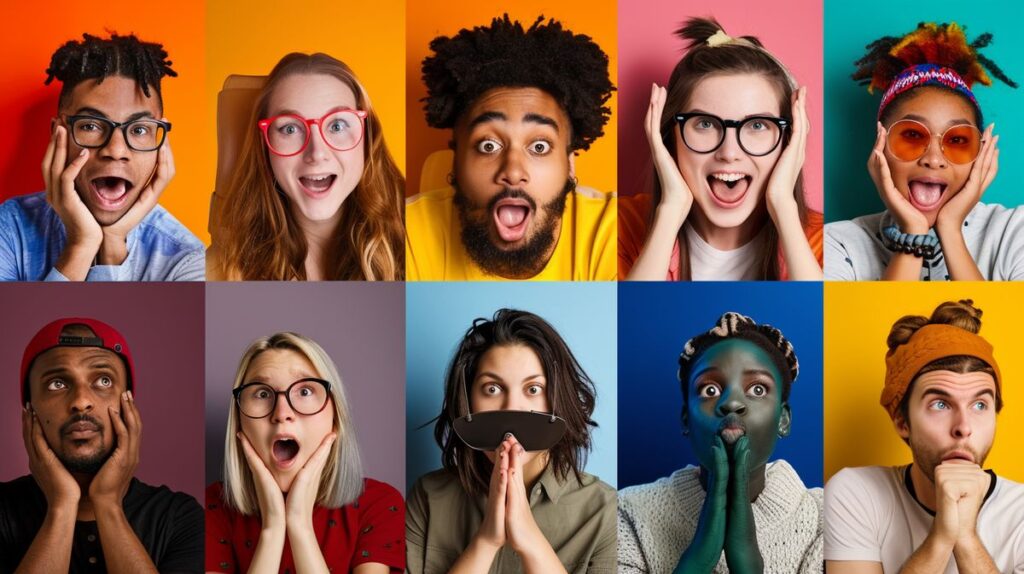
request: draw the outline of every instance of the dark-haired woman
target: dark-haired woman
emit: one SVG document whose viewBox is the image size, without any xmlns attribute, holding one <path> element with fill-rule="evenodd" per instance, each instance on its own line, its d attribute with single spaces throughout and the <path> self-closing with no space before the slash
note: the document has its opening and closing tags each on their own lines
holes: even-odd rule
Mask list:
<svg viewBox="0 0 1024 574">
<path fill-rule="evenodd" d="M 619 574 L 678 572 L 688 574 L 773 572 L 814 573 L 822 572 L 822 489 L 807 489 L 794 469 L 782 459 L 769 462 L 778 438 L 788 436 L 791 428 L 790 389 L 798 374 L 798 362 L 793 347 L 778 329 L 731 311 L 721 316 L 714 328 L 687 341 L 680 356 L 678 373 L 683 393 L 682 425 L 701 466 L 689 466 L 653 483 L 623 489 L 619 494 L 618 547 Z"/>
<path fill-rule="evenodd" d="M 595 387 L 560 335 L 545 320 L 529 312 L 501 309 L 489 320 L 477 319 L 462 340 L 449 366 L 443 405 L 434 432 L 442 453 L 443 469 L 421 476 L 409 494 L 406 520 L 407 568 L 412 573 L 614 573 L 616 569 L 616 491 L 582 469 L 591 444 L 590 431 L 595 403 Z M 489 439 L 467 430 L 467 419 L 504 433 Z M 530 436 L 536 448 L 520 443 Z M 564 428 L 561 433 L 549 434 L 553 427 Z M 502 417 L 501 427 L 491 422 Z"/>
<path fill-rule="evenodd" d="M 984 204 L 979 200 L 998 172 L 998 136 L 993 136 L 993 124 L 985 128 L 981 108 L 971 89 L 975 83 L 992 84 L 989 73 L 1012 87 L 1017 87 L 1000 69 L 976 50 L 989 44 L 990 34 L 969 44 L 963 29 L 955 24 L 928 23 L 903 37 L 886 37 L 869 45 L 869 53 L 857 63 L 858 69 L 853 78 L 884 92 L 877 116 L 875 145 L 866 165 L 887 211 L 826 225 L 826 280 L 1011 280 L 1024 278 L 1024 210 Z"/>
<path fill-rule="evenodd" d="M 631 280 L 708 280 L 821 279 L 821 215 L 806 210 L 801 173 L 809 127 L 806 111 L 806 88 L 800 88 L 785 66 L 753 37 L 731 38 L 714 19 L 690 19 L 677 33 L 688 45 L 688 52 L 674 68 L 667 89 L 654 85 L 645 124 L 655 169 L 654 192 L 619 201 L 619 277 Z"/>
</svg>

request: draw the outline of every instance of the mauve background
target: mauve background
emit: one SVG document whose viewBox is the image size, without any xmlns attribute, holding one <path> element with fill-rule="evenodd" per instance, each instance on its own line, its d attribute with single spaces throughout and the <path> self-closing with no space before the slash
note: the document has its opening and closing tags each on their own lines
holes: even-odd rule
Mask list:
<svg viewBox="0 0 1024 574">
<path fill-rule="evenodd" d="M 744 35 L 757 36 L 769 51 L 787 66 L 799 84 L 808 86 L 807 110 L 811 126 L 808 137 L 804 172 L 806 205 L 817 211 L 823 210 L 823 146 L 824 120 L 822 36 L 823 30 L 823 10 L 821 0 L 778 0 L 759 10 L 747 0 L 648 0 L 641 3 L 619 2 L 618 95 L 619 99 L 618 128 L 618 189 L 620 194 L 627 195 L 649 190 L 649 178 L 653 175 L 643 121 L 649 104 L 652 81 L 665 86 L 675 65 L 683 55 L 683 43 L 674 33 L 688 17 L 714 16 L 729 34 L 736 37 Z"/>
<path fill-rule="evenodd" d="M 53 320 L 64 317 L 89 317 L 105 321 L 123 334 L 132 353 L 136 369 L 136 400 L 143 422 L 143 437 L 136 477 L 149 484 L 167 486 L 202 500 L 204 488 L 202 472 L 203 443 L 202 426 L 203 412 L 204 284 L 31 283 L 0 285 L 0 315 L 4 318 L 3 343 L 0 347 L 0 369 L 9 383 L 0 386 L 0 479 L 6 481 L 28 474 L 28 463 L 21 434 L 19 369 L 25 346 L 41 327 Z"/>
<path fill-rule="evenodd" d="M 281 331 L 293 331 L 317 341 L 335 362 L 345 387 L 367 476 L 386 482 L 401 491 L 404 484 L 405 460 L 404 373 L 405 296 L 403 283 L 211 283 L 207 285 L 206 310 L 207 353 L 206 358 L 206 484 L 221 480 L 226 423 L 234 375 L 243 352 L 254 339 Z"/>
</svg>

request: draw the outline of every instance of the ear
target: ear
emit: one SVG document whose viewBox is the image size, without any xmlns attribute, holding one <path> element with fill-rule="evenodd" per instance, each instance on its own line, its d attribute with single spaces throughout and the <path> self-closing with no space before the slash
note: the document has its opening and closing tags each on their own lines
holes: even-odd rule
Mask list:
<svg viewBox="0 0 1024 574">
<path fill-rule="evenodd" d="M 791 430 L 792 414 L 790 405 L 786 401 L 781 408 L 781 414 L 778 429 L 778 433 L 779 437 L 785 437 L 789 436 Z"/>
<path fill-rule="evenodd" d="M 569 178 L 576 179 L 575 168 L 575 152 L 570 152 L 568 156 L 569 162 Z"/>
<path fill-rule="evenodd" d="M 910 431 L 910 426 L 909 422 L 900 411 L 898 411 L 892 415 L 892 421 L 895 429 L 902 439 L 905 441 L 909 439 Z"/>
</svg>

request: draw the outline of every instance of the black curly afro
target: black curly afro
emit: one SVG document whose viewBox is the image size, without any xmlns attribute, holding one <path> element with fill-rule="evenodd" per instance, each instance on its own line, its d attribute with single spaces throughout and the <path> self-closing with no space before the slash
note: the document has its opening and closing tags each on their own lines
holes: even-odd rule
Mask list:
<svg viewBox="0 0 1024 574">
<path fill-rule="evenodd" d="M 422 66 L 423 80 L 427 87 L 427 97 L 423 99 L 428 125 L 440 129 L 449 129 L 480 95 L 495 87 L 536 87 L 550 94 L 566 112 L 572 125 L 571 150 L 585 150 L 603 134 L 603 127 L 610 118 L 611 110 L 605 104 L 615 89 L 609 77 L 607 56 L 590 37 L 564 29 L 561 23 L 541 16 L 527 29 L 506 14 L 501 18 L 494 18 L 489 27 L 478 26 L 471 30 L 463 29 L 453 37 L 438 37 L 431 41 L 430 47 L 434 54 L 424 59 Z"/>
<path fill-rule="evenodd" d="M 165 76 L 176 77 L 177 73 L 171 68 L 172 62 L 167 59 L 168 55 L 161 44 L 144 42 L 131 34 L 124 36 L 113 34 L 107 39 L 83 33 L 83 41 L 69 41 L 63 45 L 52 55 L 45 84 L 49 84 L 55 79 L 63 83 L 58 105 L 63 109 L 74 87 L 85 80 L 94 79 L 102 82 L 104 78 L 118 75 L 133 79 L 147 97 L 151 97 L 150 88 L 154 91 L 162 108 L 161 79 Z"/>
</svg>

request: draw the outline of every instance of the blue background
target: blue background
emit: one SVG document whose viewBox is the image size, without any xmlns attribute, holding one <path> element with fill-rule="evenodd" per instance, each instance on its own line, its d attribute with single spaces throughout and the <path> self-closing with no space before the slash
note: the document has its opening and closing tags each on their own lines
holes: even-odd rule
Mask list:
<svg viewBox="0 0 1024 574">
<path fill-rule="evenodd" d="M 1011 80 L 1024 85 L 1024 63 L 1020 29 L 1024 8 L 1007 0 L 966 3 L 961 0 L 894 1 L 888 0 L 860 0 L 855 2 L 825 1 L 825 186 L 826 221 L 844 220 L 882 211 L 884 207 L 866 169 L 867 159 L 874 142 L 876 116 L 882 93 L 870 94 L 849 77 L 855 70 L 854 62 L 863 56 L 867 44 L 885 35 L 901 36 L 915 29 L 919 22 L 955 22 L 965 27 L 968 43 L 984 32 L 993 33 L 993 42 L 980 52 L 996 63 Z M 999 135 L 1000 162 L 998 174 L 981 201 L 1013 207 L 1024 203 L 1018 190 L 1024 177 L 1023 153 L 1024 115 L 1019 113 L 1022 89 L 1013 89 L 993 77 L 993 86 L 974 85 L 973 90 L 981 106 L 986 124 L 996 122 L 995 134 Z"/>
<path fill-rule="evenodd" d="M 687 465 L 699 465 L 687 438 L 681 434 L 680 417 L 682 398 L 677 375 L 679 355 L 686 340 L 710 329 L 724 311 L 735 311 L 779 328 L 794 346 L 800 365 L 800 372 L 791 389 L 790 402 L 793 414 L 791 435 L 779 440 L 772 459 L 785 459 L 793 466 L 808 487 L 822 486 L 823 458 L 822 347 L 822 284 L 815 282 L 732 282 L 726 283 L 697 282 L 693 283 L 620 283 L 619 288 L 619 424 L 619 488 L 651 482 Z"/>
<path fill-rule="evenodd" d="M 443 398 L 445 371 L 456 347 L 476 317 L 490 318 L 498 308 L 507 307 L 533 312 L 552 324 L 566 342 L 597 388 L 597 403 L 593 419 L 600 425 L 592 433 L 593 448 L 584 469 L 614 487 L 617 483 L 616 470 L 616 332 L 616 283 L 492 283 L 476 282 L 472 283 L 406 283 L 406 382 L 406 468 L 408 489 L 422 474 L 440 468 L 440 450 L 433 439 L 433 424 L 419 428 L 439 414 Z"/>
</svg>

